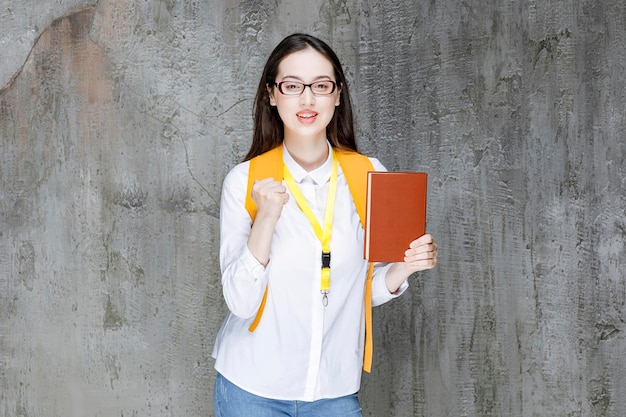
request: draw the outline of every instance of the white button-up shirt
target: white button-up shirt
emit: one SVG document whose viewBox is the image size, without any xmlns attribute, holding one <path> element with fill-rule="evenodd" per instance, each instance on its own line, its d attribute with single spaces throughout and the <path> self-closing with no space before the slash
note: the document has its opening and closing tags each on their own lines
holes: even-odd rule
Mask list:
<svg viewBox="0 0 626 417">
<path fill-rule="evenodd" d="M 310 401 L 352 394 L 359 391 L 364 349 L 364 292 L 368 265 L 363 256 L 363 230 L 343 173 L 339 170 L 331 243 L 331 283 L 327 307 L 323 305 L 320 291 L 321 275 L 321 244 L 308 220 L 291 194 L 276 225 L 272 241 L 269 264 L 264 268 L 248 250 L 247 242 L 252 222 L 245 207 L 249 162 L 244 162 L 233 168 L 225 178 L 222 191 L 220 224 L 221 230 L 220 257 L 224 298 L 230 311 L 218 334 L 213 351 L 216 370 L 241 388 L 253 394 L 274 399 Z M 284 147 L 283 159 L 319 221 L 323 222 L 331 163 L 330 158 L 316 170 L 308 172 L 298 165 Z M 390 294 L 383 279 L 391 264 L 376 264 L 372 284 L 372 306 L 380 305 L 402 294 L 409 287 L 406 281 L 396 293 Z M 266 286 L 269 288 L 267 301 L 260 324 L 253 333 L 248 330 L 261 302 Z M 371 158 L 375 170 L 386 170 L 377 159 Z"/>
</svg>

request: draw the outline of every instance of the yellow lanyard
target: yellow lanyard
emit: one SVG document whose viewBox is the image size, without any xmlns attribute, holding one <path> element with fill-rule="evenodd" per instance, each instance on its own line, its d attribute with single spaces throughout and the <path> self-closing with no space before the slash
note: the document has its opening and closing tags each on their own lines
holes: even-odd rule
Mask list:
<svg viewBox="0 0 626 417">
<path fill-rule="evenodd" d="M 321 283 L 320 290 L 323 296 L 323 303 L 325 307 L 328 303 L 328 294 L 330 290 L 330 258 L 331 260 L 330 245 L 337 184 L 338 170 L 338 162 L 331 147 L 331 156 L 332 164 L 331 173 L 327 197 L 323 230 L 313 212 L 286 165 L 284 165 L 283 173 L 286 184 L 294 197 L 298 205 L 308 219 L 314 230 L 316 236 L 322 245 L 322 254 Z"/>
</svg>

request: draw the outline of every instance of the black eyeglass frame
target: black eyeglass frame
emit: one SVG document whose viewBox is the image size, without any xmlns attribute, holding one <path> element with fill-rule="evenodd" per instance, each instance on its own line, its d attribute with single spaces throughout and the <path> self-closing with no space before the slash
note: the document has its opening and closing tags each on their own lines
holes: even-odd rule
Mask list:
<svg viewBox="0 0 626 417">
<path fill-rule="evenodd" d="M 334 93 L 337 87 L 337 82 L 330 80 L 322 80 L 307 84 L 296 81 L 283 81 L 279 83 L 273 83 L 278 89 L 281 94 L 288 96 L 298 96 L 304 93 L 305 87 L 309 87 L 314 96 L 323 96 L 330 95 Z M 298 93 L 285 93 L 282 88 L 282 84 L 286 83 L 299 84 L 303 86 L 302 90 Z M 327 93 L 317 93 L 313 90 L 312 86 L 321 83 L 332 83 L 332 89 Z"/>
</svg>

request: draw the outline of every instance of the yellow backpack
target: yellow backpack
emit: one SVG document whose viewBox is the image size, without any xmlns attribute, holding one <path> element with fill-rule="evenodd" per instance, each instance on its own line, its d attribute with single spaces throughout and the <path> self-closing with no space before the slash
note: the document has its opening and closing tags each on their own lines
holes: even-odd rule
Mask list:
<svg viewBox="0 0 626 417">
<path fill-rule="evenodd" d="M 334 148 L 335 154 L 344 174 L 362 226 L 364 228 L 367 181 L 367 172 L 374 170 L 372 163 L 367 157 L 357 152 Z M 251 192 L 254 181 L 270 177 L 282 182 L 283 176 L 283 159 L 282 154 L 283 146 L 279 145 L 271 150 L 255 157 L 250 160 L 245 207 L 254 223 L 257 207 L 251 197 Z M 371 282 L 374 263 L 370 263 L 365 285 L 365 316 L 366 330 L 364 364 L 364 371 L 370 372 L 373 352 L 372 333 L 371 300 Z M 249 332 L 254 332 L 260 321 L 265 307 L 268 291 L 267 287 L 255 318 L 249 328 Z"/>
</svg>

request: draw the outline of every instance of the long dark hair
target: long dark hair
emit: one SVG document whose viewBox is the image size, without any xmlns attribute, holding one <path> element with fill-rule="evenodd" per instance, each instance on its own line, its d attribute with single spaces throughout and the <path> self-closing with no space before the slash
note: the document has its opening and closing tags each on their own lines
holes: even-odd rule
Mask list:
<svg viewBox="0 0 626 417">
<path fill-rule="evenodd" d="M 356 151 L 357 147 L 355 137 L 351 102 L 348 87 L 340 61 L 328 44 L 313 36 L 300 33 L 295 33 L 283 39 L 275 48 L 270 55 L 266 63 L 257 89 L 254 106 L 254 127 L 252 144 L 244 160 L 248 160 L 269 150 L 281 144 L 284 138 L 284 126 L 276 108 L 270 105 L 268 87 L 274 84 L 280 62 L 288 55 L 308 48 L 312 48 L 326 57 L 333 65 L 337 85 L 340 89 L 340 103 L 336 108 L 333 116 L 327 128 L 327 136 L 332 146 L 337 148 Z"/>
</svg>

